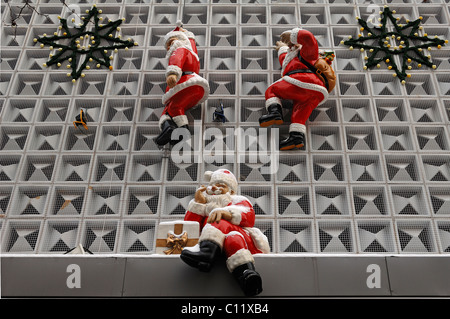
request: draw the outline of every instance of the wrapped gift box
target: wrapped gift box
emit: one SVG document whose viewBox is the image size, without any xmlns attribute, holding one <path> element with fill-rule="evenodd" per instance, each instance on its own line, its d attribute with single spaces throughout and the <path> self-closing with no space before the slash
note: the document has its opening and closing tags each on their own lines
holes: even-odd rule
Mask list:
<svg viewBox="0 0 450 319">
<path fill-rule="evenodd" d="M 198 242 L 200 231 L 199 223 L 192 221 L 181 221 L 174 221 L 162 222 L 158 225 L 156 244 L 156 254 L 162 254 L 166 255 L 175 254 L 180 254 L 183 248 L 195 246 Z"/>
</svg>

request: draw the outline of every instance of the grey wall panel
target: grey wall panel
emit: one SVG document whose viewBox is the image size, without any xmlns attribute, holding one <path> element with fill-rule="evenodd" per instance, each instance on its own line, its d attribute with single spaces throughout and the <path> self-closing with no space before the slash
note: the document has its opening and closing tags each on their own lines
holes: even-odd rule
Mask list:
<svg viewBox="0 0 450 319">
<path fill-rule="evenodd" d="M 100 257 L 39 257 L 35 256 L 29 257 L 8 257 L 2 256 L 1 261 L 1 288 L 2 296 L 9 297 L 24 297 L 28 296 L 51 297 L 74 297 L 81 296 L 86 297 L 105 296 L 116 297 L 122 295 L 123 276 L 125 269 L 125 265 L 126 259 L 122 258 L 110 257 L 104 258 Z M 76 279 L 72 277 L 77 271 L 69 265 L 78 265 L 80 274 L 79 278 L 80 288 L 69 288 L 66 282 L 76 283 Z"/>
<path fill-rule="evenodd" d="M 187 265 L 177 256 L 169 256 L 171 257 L 151 258 L 127 258 L 127 262 L 126 273 L 124 279 L 124 290 L 123 295 L 126 297 L 143 297 L 147 296 L 158 297 L 199 297 L 230 296 L 237 297 L 243 295 L 234 279 L 226 268 L 224 263 L 219 262 L 209 273 L 204 273 Z"/>
<path fill-rule="evenodd" d="M 295 256 L 284 256 L 276 257 L 275 255 L 267 256 L 255 256 L 255 262 L 256 268 L 262 277 L 263 281 L 263 291 L 260 296 L 314 296 L 318 294 L 317 279 L 316 271 L 314 264 L 313 258 L 309 257 Z"/>
<path fill-rule="evenodd" d="M 450 296 L 450 258 L 446 256 L 414 257 L 386 257 L 389 273 L 390 283 L 392 291 L 392 295 L 397 296 Z"/>
<path fill-rule="evenodd" d="M 385 258 L 383 257 L 362 257 L 358 258 L 352 257 L 316 257 L 315 260 L 318 279 L 319 295 L 324 296 L 389 296 L 390 294 L 388 275 Z"/>
</svg>

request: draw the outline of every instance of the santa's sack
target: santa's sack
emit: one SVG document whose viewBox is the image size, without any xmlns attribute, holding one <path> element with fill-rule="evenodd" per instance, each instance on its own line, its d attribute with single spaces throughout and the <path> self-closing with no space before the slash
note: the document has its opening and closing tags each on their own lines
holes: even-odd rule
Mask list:
<svg viewBox="0 0 450 319">
<path fill-rule="evenodd" d="M 334 53 L 330 52 L 326 52 L 321 54 L 318 60 L 312 65 L 302 58 L 300 54 L 298 55 L 299 60 L 321 79 L 325 86 L 329 94 L 333 90 L 336 84 L 336 76 L 331 64 L 334 58 Z"/>
<path fill-rule="evenodd" d="M 161 222 L 158 226 L 155 252 L 156 254 L 171 255 L 175 255 L 180 254 L 185 247 L 194 247 L 198 242 L 200 231 L 200 226 L 198 222 L 194 221 L 189 221 L 178 220 L 174 221 Z"/>
<path fill-rule="evenodd" d="M 324 58 L 319 58 L 315 64 L 314 65 L 317 70 L 316 73 L 321 79 L 324 82 L 329 93 L 333 90 L 336 84 L 336 76 L 334 71 Z"/>
</svg>

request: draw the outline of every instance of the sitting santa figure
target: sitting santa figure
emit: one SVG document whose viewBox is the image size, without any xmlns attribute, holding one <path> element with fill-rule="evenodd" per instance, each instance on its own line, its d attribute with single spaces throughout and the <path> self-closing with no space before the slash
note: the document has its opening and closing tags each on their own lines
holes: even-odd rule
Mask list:
<svg viewBox="0 0 450 319">
<path fill-rule="evenodd" d="M 275 124 L 279 125 L 283 124 L 282 105 L 282 100 L 293 100 L 293 107 L 291 121 L 289 128 L 289 137 L 281 141 L 279 146 L 280 150 L 287 150 L 304 147 L 305 143 L 306 128 L 305 124 L 314 109 L 328 98 L 328 91 L 325 84 L 321 78 L 307 67 L 308 64 L 314 66 L 319 57 L 319 50 L 317 41 L 311 32 L 298 28 L 289 31 L 283 32 L 281 36 L 281 41 L 277 41 L 276 49 L 278 52 L 279 61 L 282 67 L 282 78 L 269 86 L 265 93 L 266 107 L 268 113 L 260 117 L 259 122 L 261 127 L 268 127 Z"/>
<path fill-rule="evenodd" d="M 184 221 L 197 221 L 200 225 L 201 232 L 198 245 L 192 248 L 183 248 L 180 258 L 189 265 L 205 272 L 210 271 L 218 257 L 223 253 L 225 254 L 227 267 L 239 284 L 246 296 L 258 295 L 262 290 L 262 280 L 260 274 L 255 270 L 253 254 L 270 253 L 270 248 L 267 238 L 259 229 L 254 227 L 255 215 L 252 205 L 246 197 L 237 195 L 238 184 L 236 178 L 229 170 L 220 169 L 213 172 L 209 171 L 205 172 L 205 179 L 209 181 L 209 185 L 200 187 L 195 194 L 195 198 L 189 203 Z"/>
<path fill-rule="evenodd" d="M 188 119 L 185 113 L 187 110 L 203 102 L 208 98 L 209 92 L 209 82 L 199 75 L 200 65 L 194 34 L 181 27 L 180 21 L 177 27 L 165 35 L 164 40 L 164 44 L 167 51 L 166 57 L 168 61 L 168 66 L 166 70 L 166 78 L 167 86 L 165 94 L 163 95 L 162 102 L 165 106 L 159 122 L 161 132 L 155 139 L 155 141 L 160 147 L 168 143 L 175 144 L 180 140 L 172 138 L 172 132 L 177 128 L 184 128 L 188 129 Z"/>
</svg>

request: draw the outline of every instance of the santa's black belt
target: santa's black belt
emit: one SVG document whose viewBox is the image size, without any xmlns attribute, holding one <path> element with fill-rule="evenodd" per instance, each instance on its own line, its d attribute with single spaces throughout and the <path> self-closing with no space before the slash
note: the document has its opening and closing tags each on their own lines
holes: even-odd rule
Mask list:
<svg viewBox="0 0 450 319">
<path fill-rule="evenodd" d="M 293 70 L 285 74 L 284 76 L 288 76 L 298 73 L 315 73 L 308 69 L 299 69 L 297 70 Z"/>
<path fill-rule="evenodd" d="M 195 72 L 189 71 L 184 71 L 186 72 L 182 72 L 182 76 L 186 75 L 197 74 Z"/>
</svg>

